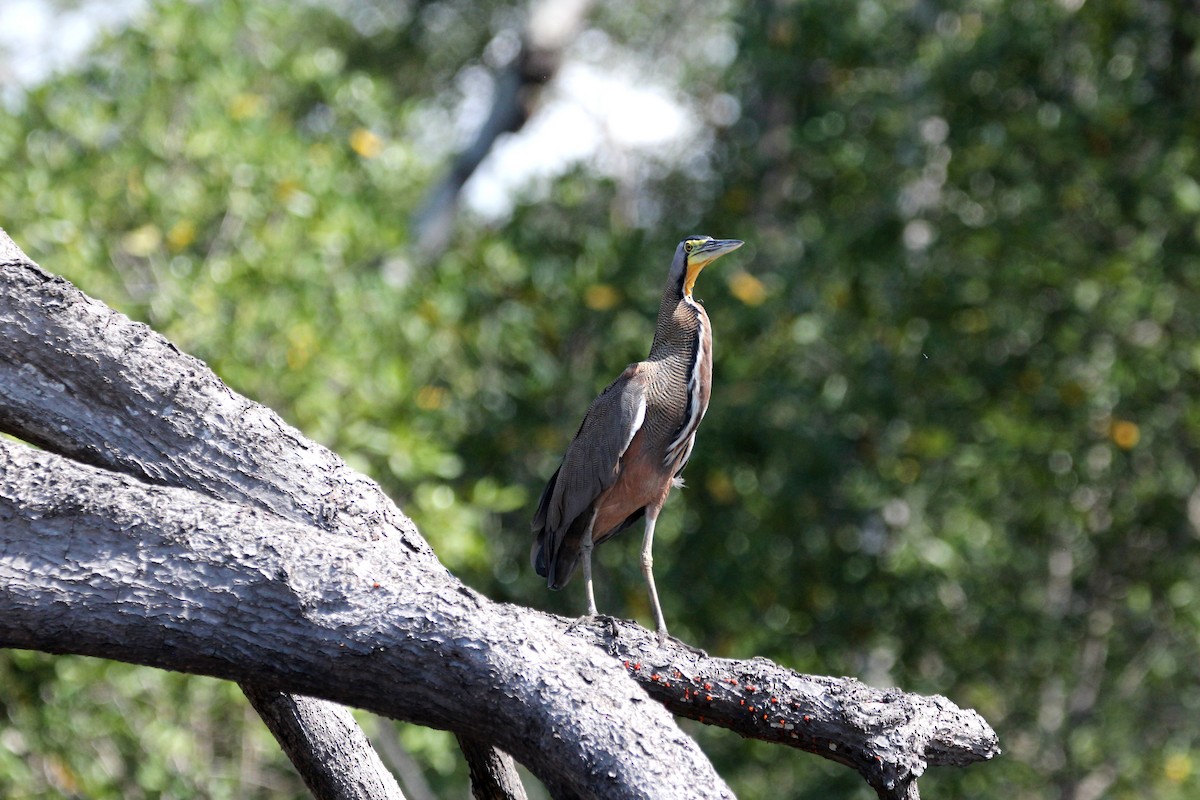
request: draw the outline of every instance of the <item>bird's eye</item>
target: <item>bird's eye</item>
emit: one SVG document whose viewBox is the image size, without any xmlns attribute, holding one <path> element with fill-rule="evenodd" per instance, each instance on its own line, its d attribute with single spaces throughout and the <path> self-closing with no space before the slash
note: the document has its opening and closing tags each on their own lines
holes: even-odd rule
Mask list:
<svg viewBox="0 0 1200 800">
<path fill-rule="evenodd" d="M 691 253 L 695 248 L 695 242 L 689 241 L 685 243 L 685 253 Z"/>
</svg>

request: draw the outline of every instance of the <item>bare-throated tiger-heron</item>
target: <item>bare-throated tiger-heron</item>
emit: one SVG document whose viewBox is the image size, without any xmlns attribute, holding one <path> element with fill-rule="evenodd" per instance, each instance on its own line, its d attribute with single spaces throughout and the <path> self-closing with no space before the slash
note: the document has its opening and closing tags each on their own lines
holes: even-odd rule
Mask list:
<svg viewBox="0 0 1200 800">
<path fill-rule="evenodd" d="M 565 587 L 582 560 L 589 615 L 597 615 L 592 579 L 592 549 L 645 517 L 641 567 L 647 584 L 660 642 L 666 639 L 667 631 L 652 572 L 652 545 L 656 519 L 673 486 L 681 485 L 680 476 L 692 452 L 697 430 L 711 398 L 712 333 L 708 315 L 693 295 L 694 282 L 706 265 L 741 246 L 744 242 L 694 235 L 683 240 L 676 249 L 661 300 L 653 342 L 647 360 L 632 364 L 592 402 L 560 465 L 544 488 L 533 522 L 535 540 L 530 557 L 537 572 L 555 590 Z"/>
</svg>

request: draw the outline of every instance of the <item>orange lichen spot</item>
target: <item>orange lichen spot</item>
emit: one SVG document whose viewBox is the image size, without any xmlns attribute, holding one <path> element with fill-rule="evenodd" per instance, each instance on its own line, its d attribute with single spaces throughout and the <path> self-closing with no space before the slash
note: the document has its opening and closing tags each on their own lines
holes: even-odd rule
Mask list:
<svg viewBox="0 0 1200 800">
<path fill-rule="evenodd" d="M 772 697 L 771 699 L 770 697 L 770 702 L 774 704 L 778 704 L 778 699 L 774 697 Z"/>
<path fill-rule="evenodd" d="M 712 700 L 713 699 L 711 694 L 707 694 L 709 695 L 706 695 L 706 701 L 707 701 L 711 702 Z"/>
</svg>

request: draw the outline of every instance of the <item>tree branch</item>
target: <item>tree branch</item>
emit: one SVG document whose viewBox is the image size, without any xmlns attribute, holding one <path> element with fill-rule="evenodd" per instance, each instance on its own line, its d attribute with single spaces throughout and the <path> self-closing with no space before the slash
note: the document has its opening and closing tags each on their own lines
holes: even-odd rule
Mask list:
<svg viewBox="0 0 1200 800">
<path fill-rule="evenodd" d="M 521 783 L 512 760 L 507 754 L 492 747 L 485 742 L 458 734 L 457 741 L 470 767 L 472 790 L 475 800 L 526 800 L 527 796 Z"/>
<path fill-rule="evenodd" d="M 436 564 L 436 556 L 414 525 L 371 480 L 349 468 L 336 454 L 306 438 L 267 408 L 233 392 L 203 362 L 185 354 L 160 335 L 84 294 L 63 278 L 47 273 L 27 258 L 4 231 L 0 230 L 0 387 L 0 430 L 81 462 L 132 475 L 147 482 L 194 489 L 209 496 L 252 506 L 329 531 L 360 538 L 395 536 L 422 559 Z"/>
<path fill-rule="evenodd" d="M 730 797 L 730 793 L 693 741 L 679 730 L 667 710 L 650 701 L 619 664 L 586 642 L 563 636 L 560 626 L 546 616 L 488 601 L 390 538 L 367 542 L 331 536 L 254 509 L 210 499 L 191 491 L 150 485 L 17 444 L 0 442 L 0 646 L 78 653 L 252 683 L 265 689 L 309 695 L 493 742 L 522 761 L 555 793 L 571 791 L 582 797 Z"/>
<path fill-rule="evenodd" d="M 558 71 L 565 49 L 581 28 L 594 0 L 534 0 L 530 6 L 530 18 L 517 53 L 495 78 L 492 107 L 471 144 L 457 154 L 445 175 L 429 192 L 412 218 L 411 225 L 416 241 L 416 250 L 430 260 L 441 253 L 449 243 L 459 196 L 462 188 L 491 151 L 497 139 L 503 134 L 519 131 L 532 114 L 543 88 Z"/>
<path fill-rule="evenodd" d="M 332 493 L 327 483 L 359 484 L 348 514 L 357 526 L 373 515 L 393 521 L 400 533 L 424 544 L 411 524 L 379 493 L 372 495 L 337 457 L 315 446 L 305 448 L 318 457 L 298 461 L 325 468 L 326 484 L 297 468 L 297 458 L 280 458 L 280 447 L 292 452 L 303 439 L 272 413 L 233 394 L 203 363 L 186 355 L 145 326 L 133 322 L 33 264 L 4 231 L 0 230 L 0 329 L 6 347 L 0 349 L 0 429 L 79 460 L 163 484 L 199 490 L 210 496 L 249 502 L 288 517 L 351 535 L 363 535 L 322 500 Z M 314 796 L 323 800 L 403 800 L 402 792 L 347 709 L 309 698 L 288 698 L 244 684 L 241 688 L 268 726 Z M 195 424 L 208 416 L 204 435 L 195 435 Z"/>
<path fill-rule="evenodd" d="M 239 686 L 299 772 L 307 787 L 316 798 L 353 797 L 369 800 L 405 800 L 400 788 L 346 707 L 313 698 L 293 696 L 243 682 Z"/>
<path fill-rule="evenodd" d="M 671 638 L 660 646 L 655 635 L 631 621 L 604 617 L 563 622 L 572 633 L 597 645 L 620 661 L 649 694 L 677 715 L 733 730 L 742 736 L 794 747 L 852 767 L 884 798 L 911 797 L 910 788 L 929 766 L 963 766 L 993 758 L 1000 753 L 996 734 L 976 711 L 961 709 L 947 699 L 866 686 L 856 679 L 803 675 L 762 658 L 738 660 L 711 657 Z"/>
<path fill-rule="evenodd" d="M 351 471 L 337 455 L 307 440 L 268 409 L 234 394 L 201 362 L 186 355 L 156 333 L 82 294 L 67 281 L 40 270 L 0 229 L 0 264 L 5 292 L 0 298 L 0 329 L 13 347 L 0 353 L 0 428 L 51 450 L 90 463 L 161 484 L 192 489 L 220 499 L 247 502 L 291 519 L 352 537 L 398 535 L 415 551 L 433 560 L 433 553 L 411 522 L 374 483 Z M 241 686 L 280 743 L 316 798 L 403 798 L 402 792 L 346 709 L 302 698 L 286 698 Z M 67 342 L 72 346 L 72 359 L 48 350 L 46 342 Z M 506 763 L 499 753 L 472 769 L 482 771 Z M 195 435 L 195 420 L 205 420 L 203 436 Z M 346 766 L 359 770 L 359 776 L 343 773 Z M 317 736 L 344 733 L 322 742 Z M 365 795 L 355 788 L 372 787 Z"/>
</svg>

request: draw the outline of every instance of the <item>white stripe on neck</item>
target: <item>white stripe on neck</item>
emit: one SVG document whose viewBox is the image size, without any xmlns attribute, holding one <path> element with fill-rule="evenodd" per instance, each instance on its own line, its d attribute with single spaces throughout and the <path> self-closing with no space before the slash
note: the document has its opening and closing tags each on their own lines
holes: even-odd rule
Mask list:
<svg viewBox="0 0 1200 800">
<path fill-rule="evenodd" d="M 706 410 L 702 405 L 701 372 L 705 357 L 705 320 L 702 314 L 697 314 L 696 348 L 695 356 L 687 384 L 687 401 L 685 409 L 686 417 L 678 433 L 669 445 L 663 462 L 665 467 L 670 467 L 678 461 L 681 455 L 685 458 L 690 454 L 692 440 Z M 699 310 L 699 306 L 689 296 L 685 295 L 684 301 Z"/>
</svg>

